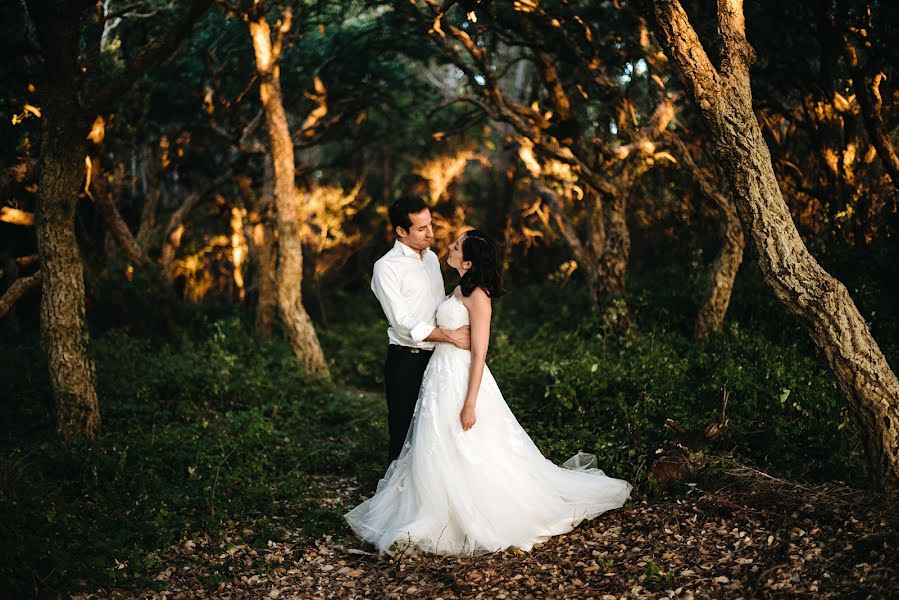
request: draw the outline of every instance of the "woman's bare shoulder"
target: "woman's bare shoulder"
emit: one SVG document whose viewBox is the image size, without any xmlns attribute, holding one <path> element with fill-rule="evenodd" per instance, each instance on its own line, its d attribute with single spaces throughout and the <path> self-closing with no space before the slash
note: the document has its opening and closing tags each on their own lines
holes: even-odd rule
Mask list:
<svg viewBox="0 0 899 600">
<path fill-rule="evenodd" d="M 468 297 L 462 296 L 463 304 L 470 309 L 474 308 L 477 309 L 488 309 L 491 305 L 491 297 L 481 288 L 477 286 Z"/>
</svg>

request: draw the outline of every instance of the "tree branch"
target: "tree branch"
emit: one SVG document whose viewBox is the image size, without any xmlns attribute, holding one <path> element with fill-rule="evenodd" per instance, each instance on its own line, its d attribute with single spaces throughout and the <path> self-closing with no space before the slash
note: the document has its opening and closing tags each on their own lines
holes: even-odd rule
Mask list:
<svg viewBox="0 0 899 600">
<path fill-rule="evenodd" d="M 34 226 L 34 215 L 35 214 L 6 206 L 0 207 L 0 222 L 29 227 Z"/>
<path fill-rule="evenodd" d="M 837 23 L 833 11 L 828 11 L 826 15 L 826 21 L 839 40 L 843 56 L 852 77 L 852 84 L 861 108 L 862 115 L 868 134 L 887 173 L 895 187 L 899 190 L 899 157 L 887 133 L 882 114 L 882 100 L 879 87 L 884 75 L 880 70 L 872 77 L 867 77 L 864 69 L 859 62 L 857 52 Z"/>
<path fill-rule="evenodd" d="M 709 108 L 714 100 L 713 91 L 719 87 L 720 76 L 709 59 L 679 0 L 646 0 L 648 4 L 648 14 L 655 22 L 654 32 L 665 39 L 660 40 L 664 48 L 672 54 L 672 58 L 683 71 L 682 81 L 692 96 L 703 110 Z M 725 21 L 729 27 L 734 23 Z"/>
<path fill-rule="evenodd" d="M 587 249 L 581 241 L 569 219 L 564 217 L 564 209 L 557 193 L 543 182 L 536 179 L 533 182 L 533 186 L 543 200 L 547 202 L 552 209 L 552 214 L 560 232 L 570 247 L 575 257 L 576 261 L 583 265 L 590 265 L 593 261 L 590 256 Z"/>
<path fill-rule="evenodd" d="M 36 273 L 30 276 L 17 279 L 6 291 L 0 298 L 0 319 L 6 316 L 20 298 L 29 291 L 39 286 L 41 275 L 39 270 Z"/>
<path fill-rule="evenodd" d="M 284 37 L 286 33 L 290 30 L 292 23 L 292 9 L 286 8 L 282 15 L 282 19 L 276 23 L 277 28 L 277 32 L 272 50 L 272 60 L 273 64 L 278 64 L 281 56 Z"/>
<path fill-rule="evenodd" d="M 745 19 L 743 9 L 743 0 L 718 0 L 718 13 L 717 26 L 718 34 L 721 44 L 721 60 L 720 71 L 724 77 L 736 76 L 748 82 L 749 76 L 749 67 L 754 60 L 754 52 L 746 39 L 745 30 Z"/>
<path fill-rule="evenodd" d="M 149 42 L 139 49 L 130 61 L 123 72 L 111 81 L 97 86 L 98 90 L 87 103 L 88 112 L 92 113 L 101 112 L 129 89 L 140 76 L 152 66 L 168 58 L 177 48 L 180 43 L 189 33 L 195 24 L 202 16 L 211 4 L 213 0 L 193 0 L 184 18 L 174 26 L 162 37 Z M 95 78 L 100 74 L 94 74 Z"/>
</svg>

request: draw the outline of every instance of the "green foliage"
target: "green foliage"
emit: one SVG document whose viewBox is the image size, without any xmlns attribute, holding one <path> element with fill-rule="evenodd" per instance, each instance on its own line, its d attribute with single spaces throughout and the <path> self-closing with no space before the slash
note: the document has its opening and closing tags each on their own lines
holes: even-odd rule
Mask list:
<svg viewBox="0 0 899 600">
<path fill-rule="evenodd" d="M 723 391 L 729 391 L 727 414 L 731 426 L 720 447 L 781 475 L 807 479 L 842 479 L 864 487 L 865 472 L 855 430 L 848 420 L 845 400 L 817 355 L 802 338 L 785 346 L 732 322 L 704 347 L 682 334 L 665 330 L 614 337 L 603 334 L 601 325 L 594 317 L 573 322 L 564 318 L 551 318 L 533 330 L 517 326 L 528 321 L 518 318 L 514 308 L 506 313 L 492 344 L 490 365 L 510 404 L 531 431 L 558 460 L 580 449 L 597 453 L 601 463 L 616 469 L 628 464 L 634 468 L 672 432 L 663 427 L 666 417 L 680 421 L 689 430 L 699 430 L 719 416 Z M 541 305 L 547 316 L 563 312 L 541 288 Z"/>
<path fill-rule="evenodd" d="M 855 428 L 849 420 L 846 403 L 814 348 L 794 323 L 795 338 L 784 342 L 732 321 L 704 347 L 695 343 L 686 327 L 678 332 L 678 320 L 650 332 L 637 331 L 618 337 L 604 333 L 600 320 L 592 315 L 579 288 L 544 285 L 517 291 L 498 301 L 488 362 L 510 406 L 546 455 L 560 462 L 580 450 L 597 454 L 601 464 L 611 474 L 631 478 L 639 477 L 644 458 L 674 433 L 664 425 L 666 418 L 676 419 L 689 430 L 700 430 L 719 416 L 724 389 L 728 390 L 729 431 L 717 448 L 783 476 L 813 480 L 840 479 L 864 487 L 865 470 Z M 353 302 L 344 299 L 341 304 L 366 308 L 355 314 L 348 312 L 336 327 L 322 335 L 335 361 L 335 374 L 356 385 L 380 390 L 385 325 L 366 300 Z M 644 309 L 637 320 L 659 317 L 651 294 L 637 304 Z M 779 337 L 792 330 L 782 327 Z"/>
<path fill-rule="evenodd" d="M 3 347 L 3 379 L 11 383 L 16 404 L 4 403 L 4 416 L 14 425 L 5 434 L 0 462 L 0 519 L 4 524 L 0 538 L 0 576 L 18 596 L 32 589 L 33 581 L 42 580 L 39 588 L 63 593 L 85 578 L 92 586 L 122 584 L 115 561 L 128 561 L 138 572 L 153 550 L 167 546 L 193 531 L 213 532 L 222 524 L 235 519 L 265 520 L 279 515 L 287 519 L 281 523 L 314 535 L 341 530 L 341 509 L 322 506 L 315 500 L 326 495 L 320 477 L 352 473 L 375 473 L 383 467 L 379 420 L 372 415 L 383 409 L 380 401 L 369 407 L 368 397 L 305 382 L 285 343 L 255 341 L 237 318 L 213 322 L 205 337 L 155 349 L 150 342 L 113 330 L 94 344 L 104 432 L 92 446 L 61 448 L 54 443 L 44 366 L 35 340 Z"/>
<path fill-rule="evenodd" d="M 248 543 L 265 544 L 268 528 L 287 526 L 311 536 L 348 534 L 341 516 L 344 507 L 320 501 L 333 495 L 328 478 L 355 477 L 361 495 L 371 491 L 382 474 L 386 421 L 381 387 L 387 325 L 371 292 L 332 291 L 326 298 L 329 326 L 318 329 L 337 386 L 305 382 L 285 341 L 255 339 L 243 319 L 221 304 L 188 309 L 165 295 L 152 275 L 127 279 L 112 274 L 91 310 L 103 432 L 91 447 L 60 448 L 55 441 L 46 363 L 34 333 L 4 343 L 0 352 L 0 377 L 10 390 L 0 409 L 5 422 L 0 453 L 0 576 L 17 596 L 39 590 L 65 594 L 80 586 L 129 585 L 121 573 L 152 573 L 155 552 L 198 530 L 213 534 L 227 523 L 251 520 L 257 533 Z M 685 267 L 662 263 L 633 270 L 631 299 L 639 328 L 627 335 L 612 336 L 592 313 L 579 280 L 556 280 L 532 287 L 517 286 L 527 273 L 511 270 L 508 295 L 497 302 L 488 362 L 510 406 L 546 456 L 558 463 L 580 450 L 595 453 L 607 474 L 631 479 L 653 494 L 645 479 L 646 457 L 672 433 L 663 424 L 669 417 L 696 431 L 718 417 L 723 390 L 727 388 L 729 429 L 716 448 L 778 476 L 811 480 L 839 479 L 863 488 L 865 470 L 854 425 L 849 422 L 845 401 L 807 336 L 771 297 L 751 262 L 743 266 L 726 329 L 702 347 L 693 341 L 690 328 L 703 278 L 684 275 Z M 845 279 L 864 314 L 880 314 L 886 306 L 870 269 Z M 647 589 L 666 589 L 669 575 L 647 566 Z M 713 463 L 699 485 L 714 485 L 721 469 Z M 884 348 L 896 348 L 889 324 L 884 324 Z M 837 271 L 851 261 L 838 255 L 830 259 Z M 701 271 L 702 257 L 698 254 L 690 270 Z M 129 563 L 129 570 L 115 570 L 116 561 Z"/>
<path fill-rule="evenodd" d="M 369 292 L 362 297 L 341 293 L 332 298 L 333 309 L 329 309 L 329 318 L 336 326 L 319 330 L 319 336 L 334 379 L 338 383 L 371 390 L 383 390 L 383 366 L 388 345 L 387 332 L 388 324 L 374 295 Z"/>
</svg>

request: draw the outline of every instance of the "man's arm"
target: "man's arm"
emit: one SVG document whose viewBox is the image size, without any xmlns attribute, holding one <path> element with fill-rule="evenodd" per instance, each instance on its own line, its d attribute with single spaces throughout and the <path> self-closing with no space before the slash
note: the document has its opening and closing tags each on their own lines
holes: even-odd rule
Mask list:
<svg viewBox="0 0 899 600">
<path fill-rule="evenodd" d="M 371 288 L 378 299 L 386 316 L 393 326 L 409 336 L 416 342 L 431 341 L 428 336 L 432 335 L 435 328 L 433 323 L 420 321 L 406 310 L 406 302 L 402 294 L 398 277 L 389 267 L 382 263 L 376 263 L 373 274 Z"/>
<path fill-rule="evenodd" d="M 435 327 L 429 336 L 425 338 L 425 341 L 450 343 L 462 349 L 470 350 L 470 326 L 466 325 L 455 329 L 447 329 Z"/>
</svg>

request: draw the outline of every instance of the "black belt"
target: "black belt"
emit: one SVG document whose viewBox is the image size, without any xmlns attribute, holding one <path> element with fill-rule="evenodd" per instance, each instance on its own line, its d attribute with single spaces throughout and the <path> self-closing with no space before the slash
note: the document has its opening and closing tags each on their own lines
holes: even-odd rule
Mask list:
<svg viewBox="0 0 899 600">
<path fill-rule="evenodd" d="M 389 344 L 389 348 L 398 351 L 411 354 L 417 354 L 423 352 L 430 353 L 434 351 L 432 349 L 416 348 L 409 347 L 396 344 Z"/>
</svg>

